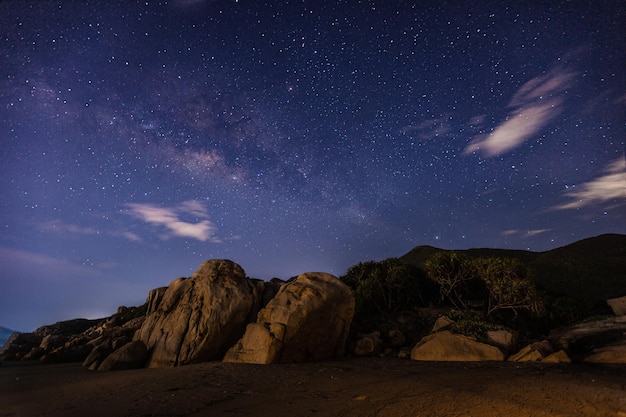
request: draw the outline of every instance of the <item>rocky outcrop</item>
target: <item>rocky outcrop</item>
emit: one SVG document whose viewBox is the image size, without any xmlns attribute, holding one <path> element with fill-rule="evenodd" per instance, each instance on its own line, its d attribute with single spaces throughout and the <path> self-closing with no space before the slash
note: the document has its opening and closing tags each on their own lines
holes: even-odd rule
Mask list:
<svg viewBox="0 0 626 417">
<path fill-rule="evenodd" d="M 465 336 L 454 334 L 448 330 L 444 330 L 425 337 L 411 350 L 411 359 L 423 361 L 503 361 L 505 357 L 504 353 L 497 347 L 482 343 Z"/>
<path fill-rule="evenodd" d="M 260 303 L 260 297 L 256 288 L 246 276 L 244 270 L 234 262 L 226 260 L 212 260 L 201 264 L 197 271 L 189 278 L 179 278 L 170 283 L 155 311 L 147 317 L 134 339 L 142 342 L 147 346 L 150 356 L 147 363 L 149 367 L 175 366 L 220 359 L 229 347 L 233 345 L 243 334 L 247 323 L 254 320 L 254 315 Z"/>
<path fill-rule="evenodd" d="M 132 341 L 135 333 L 141 326 L 146 316 L 141 316 L 130 320 L 124 323 L 120 326 L 111 326 L 110 323 L 116 321 L 112 320 L 108 321 L 94 331 L 100 335 L 90 341 L 86 344 L 91 347 L 89 354 L 83 361 L 83 365 L 89 369 L 94 370 L 98 369 L 101 363 L 111 354 L 118 349 Z"/>
<path fill-rule="evenodd" d="M 626 316 L 619 316 L 600 320 L 588 321 L 565 327 L 553 330 L 549 335 L 549 339 L 556 348 L 566 350 L 572 359 L 576 361 L 581 360 L 594 349 L 601 347 L 620 343 L 625 340 L 626 328 Z"/>
<path fill-rule="evenodd" d="M 120 307 L 116 313 L 108 318 L 96 320 L 77 319 L 58 322 L 54 324 L 40 327 L 33 333 L 15 333 L 0 354 L 0 361 L 37 361 L 43 363 L 81 362 L 90 356 L 95 346 L 102 344 L 109 343 L 111 349 L 119 347 L 132 340 L 133 334 L 140 326 L 145 314 L 145 307 Z"/>
<path fill-rule="evenodd" d="M 248 325 L 242 338 L 227 352 L 223 361 L 265 364 L 283 362 L 303 362 L 321 360 L 342 356 L 345 351 L 345 346 L 351 322 L 354 315 L 355 302 L 351 289 L 334 276 L 324 273 L 305 273 L 282 286 L 274 298 L 269 301 L 266 307 L 259 311 L 256 322 Z"/>
</svg>

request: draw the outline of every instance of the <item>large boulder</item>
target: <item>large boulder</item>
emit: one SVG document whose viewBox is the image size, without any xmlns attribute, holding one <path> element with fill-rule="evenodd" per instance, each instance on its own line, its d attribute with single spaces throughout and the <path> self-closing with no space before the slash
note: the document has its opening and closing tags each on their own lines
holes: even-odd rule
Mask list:
<svg viewBox="0 0 626 417">
<path fill-rule="evenodd" d="M 108 356 L 100 365 L 97 369 L 100 371 L 121 370 L 136 369 L 144 367 L 148 354 L 147 348 L 143 342 L 139 341 L 134 341 L 125 345 Z"/>
<path fill-rule="evenodd" d="M 322 360 L 342 356 L 345 352 L 345 344 L 354 314 L 355 300 L 349 287 L 332 275 L 324 273 L 304 273 L 281 287 L 275 297 L 269 301 L 266 307 L 259 311 L 256 322 L 249 324 L 243 337 L 227 353 L 223 361 L 265 364 L 274 363 L 302 362 Z"/>
<path fill-rule="evenodd" d="M 584 359 L 591 351 L 600 347 L 618 344 L 623 340 L 626 332 L 626 316 L 619 316 L 599 320 L 587 321 L 562 328 L 556 329 L 550 332 L 549 339 L 556 348 L 561 349 L 565 349 L 574 362 Z"/>
<path fill-rule="evenodd" d="M 133 339 L 141 341 L 147 346 L 150 356 L 147 363 L 149 367 L 175 366 L 220 359 L 229 347 L 233 345 L 244 333 L 246 324 L 253 320 L 259 299 L 256 288 L 246 276 L 244 270 L 234 262 L 226 260 L 212 260 L 203 263 L 190 278 L 179 278 L 169 284 L 156 310 L 149 314 Z"/>
<path fill-rule="evenodd" d="M 503 361 L 505 358 L 504 353 L 497 347 L 482 343 L 465 336 L 457 334 L 444 330 L 425 337 L 411 350 L 411 359 L 423 361 Z"/>
</svg>

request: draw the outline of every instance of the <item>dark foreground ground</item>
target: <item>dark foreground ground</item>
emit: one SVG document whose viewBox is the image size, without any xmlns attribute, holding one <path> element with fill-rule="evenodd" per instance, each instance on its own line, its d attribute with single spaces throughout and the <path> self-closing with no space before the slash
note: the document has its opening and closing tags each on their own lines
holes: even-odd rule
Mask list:
<svg viewBox="0 0 626 417">
<path fill-rule="evenodd" d="M 626 366 L 554 365 L 500 363 L 428 363 L 396 359 L 344 359 L 336 361 L 310 364 L 262 365 L 207 363 L 176 368 L 109 372 L 91 372 L 76 364 L 50 365 L 20 365 L 10 364 L 0 367 L 0 416 L 107 416 L 273 416 L 482 416 L 603 416 L 626 417 Z"/>
</svg>

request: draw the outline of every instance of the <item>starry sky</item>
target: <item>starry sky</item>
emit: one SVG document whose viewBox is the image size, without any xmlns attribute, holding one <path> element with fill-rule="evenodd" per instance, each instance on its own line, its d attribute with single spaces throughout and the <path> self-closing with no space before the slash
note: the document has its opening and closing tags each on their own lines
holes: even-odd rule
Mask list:
<svg viewBox="0 0 626 417">
<path fill-rule="evenodd" d="M 603 233 L 626 233 L 625 83 L 625 3 L 621 1 L 273 1 L 223 0 L 119 1 L 4 1 L 0 3 L 0 325 L 24 331 L 61 320 L 79 317 L 96 318 L 113 314 L 119 305 L 142 305 L 149 290 L 190 274 L 206 259 L 227 258 L 239 263 L 250 277 L 285 279 L 306 271 L 325 271 L 339 276 L 357 262 L 400 256 L 419 244 L 454 249 L 493 247 L 544 251 Z"/>
</svg>

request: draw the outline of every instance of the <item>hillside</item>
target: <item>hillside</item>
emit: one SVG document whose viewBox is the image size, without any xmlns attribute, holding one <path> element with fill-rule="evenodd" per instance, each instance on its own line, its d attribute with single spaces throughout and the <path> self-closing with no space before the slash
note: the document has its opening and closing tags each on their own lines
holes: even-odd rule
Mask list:
<svg viewBox="0 0 626 417">
<path fill-rule="evenodd" d="M 455 251 L 471 257 L 510 257 L 518 259 L 533 271 L 538 287 L 546 293 L 555 296 L 566 296 L 575 298 L 583 302 L 590 308 L 605 306 L 605 299 L 626 295 L 626 235 L 614 234 L 606 234 L 579 241 L 569 245 L 544 252 L 482 248 Z M 428 246 L 418 246 L 399 258 L 402 262 L 422 268 L 425 261 L 438 252 L 447 250 Z"/>
</svg>

